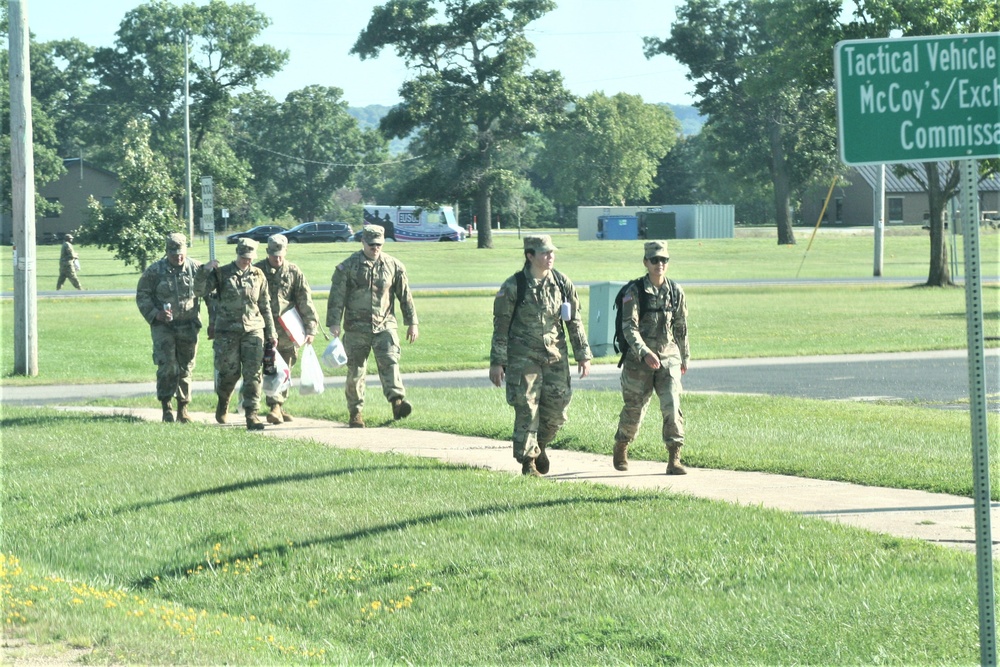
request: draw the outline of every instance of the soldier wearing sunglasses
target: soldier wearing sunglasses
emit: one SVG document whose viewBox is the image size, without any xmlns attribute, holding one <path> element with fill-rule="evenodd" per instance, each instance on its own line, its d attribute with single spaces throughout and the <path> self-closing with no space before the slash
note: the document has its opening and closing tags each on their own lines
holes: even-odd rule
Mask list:
<svg viewBox="0 0 1000 667">
<path fill-rule="evenodd" d="M 628 347 L 622 367 L 621 382 L 624 406 L 621 411 L 615 439 L 613 463 L 616 470 L 628 470 L 627 447 L 635 438 L 653 391 L 658 395 L 662 417 L 662 438 L 669 452 L 669 462 L 666 472 L 671 475 L 687 474 L 680 460 L 680 450 L 684 443 L 684 421 L 680 405 L 681 377 L 687 371 L 690 354 L 687 333 L 687 307 L 683 290 L 666 277 L 669 255 L 666 241 L 649 241 L 644 244 L 644 265 L 648 274 L 630 285 L 622 299 L 621 313 L 623 334 Z"/>
</svg>

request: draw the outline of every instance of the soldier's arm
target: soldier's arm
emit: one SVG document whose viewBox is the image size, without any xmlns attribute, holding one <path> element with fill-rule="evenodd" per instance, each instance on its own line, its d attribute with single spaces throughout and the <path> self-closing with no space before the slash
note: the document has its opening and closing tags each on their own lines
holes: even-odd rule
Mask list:
<svg viewBox="0 0 1000 667">
<path fill-rule="evenodd" d="M 154 301 L 153 294 L 153 280 L 147 269 L 141 276 L 137 284 L 136 297 L 136 303 L 139 310 L 144 319 L 150 324 L 156 320 L 158 309 Z"/>
<path fill-rule="evenodd" d="M 328 298 L 326 321 L 326 326 L 329 328 L 341 326 L 346 302 L 348 275 L 343 263 L 336 267 L 331 279 L 331 286 Z"/>
<path fill-rule="evenodd" d="M 679 305 L 671 323 L 672 334 L 675 342 L 679 348 L 682 362 L 682 367 L 686 370 L 690 356 L 690 351 L 688 338 L 686 297 L 682 289 L 678 286 Z"/>
<path fill-rule="evenodd" d="M 491 343 L 490 366 L 506 366 L 508 359 L 507 355 L 509 332 L 513 315 L 516 298 L 516 282 L 509 278 L 501 287 L 494 298 L 493 315 L 494 330 Z"/>
</svg>

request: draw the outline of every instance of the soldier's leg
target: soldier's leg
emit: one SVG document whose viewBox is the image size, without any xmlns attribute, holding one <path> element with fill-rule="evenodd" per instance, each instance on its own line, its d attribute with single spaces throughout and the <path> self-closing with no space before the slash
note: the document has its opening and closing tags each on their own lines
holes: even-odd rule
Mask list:
<svg viewBox="0 0 1000 667">
<path fill-rule="evenodd" d="M 150 328 L 153 346 L 153 361 L 157 365 L 156 378 L 156 389 L 157 399 L 162 402 L 172 400 L 177 389 L 180 372 L 177 360 L 177 348 L 175 332 L 168 327 L 162 326 L 155 326 Z"/>
<path fill-rule="evenodd" d="M 57 291 L 61 289 L 65 281 L 66 281 L 67 275 L 65 271 L 61 269 L 57 282 L 56 289 Z"/>
<path fill-rule="evenodd" d="M 403 386 L 399 368 L 399 363 L 401 351 L 397 330 L 385 330 L 374 335 L 372 345 L 383 393 L 387 400 L 392 402 L 395 398 L 405 398 L 405 390 Z"/>
<path fill-rule="evenodd" d="M 262 393 L 262 367 L 264 352 L 264 346 L 263 331 L 245 332 L 240 339 L 240 359 L 242 370 L 243 386 L 242 393 L 243 409 L 256 413 L 259 408 L 260 397 Z"/>
<path fill-rule="evenodd" d="M 176 394 L 179 402 L 188 403 L 191 399 L 191 386 L 196 359 L 198 344 L 198 329 L 192 325 L 177 330 L 174 335 L 178 376 L 176 384 Z"/>
<path fill-rule="evenodd" d="M 568 359 L 564 357 L 561 361 L 542 367 L 542 386 L 538 409 L 538 430 L 537 437 L 539 446 L 544 448 L 554 440 L 559 430 L 567 422 L 568 412 L 568 407 L 571 401 L 572 393 L 570 382 L 569 363 Z"/>
<path fill-rule="evenodd" d="M 347 375 L 345 383 L 345 394 L 348 408 L 351 414 L 359 413 L 363 410 L 366 390 L 366 383 L 367 359 L 371 352 L 373 336 L 372 334 L 349 332 L 344 337 L 343 342 L 348 359 L 347 364 Z"/>
<path fill-rule="evenodd" d="M 620 413 L 618 426 L 615 436 L 615 441 L 629 443 L 633 441 L 641 424 L 654 388 L 654 371 L 641 362 L 637 362 L 627 359 L 623 367 L 620 380 L 622 389 L 623 407 Z"/>
<path fill-rule="evenodd" d="M 78 290 L 82 289 L 81 285 L 78 279 L 75 271 L 71 271 L 69 275 L 69 280 L 74 287 Z"/>
<path fill-rule="evenodd" d="M 681 409 L 682 375 L 679 363 L 671 362 L 656 372 L 655 379 L 657 392 L 660 402 L 660 408 L 663 416 L 662 435 L 663 441 L 668 449 L 674 446 L 681 447 L 684 443 L 684 421 Z"/>
<path fill-rule="evenodd" d="M 240 361 L 239 348 L 240 334 L 216 332 L 213 342 L 213 352 L 215 371 L 215 387 L 218 398 L 216 413 L 216 420 L 220 423 L 225 423 L 231 397 L 240 378 Z"/>
<path fill-rule="evenodd" d="M 279 339 L 279 344 L 277 348 L 277 352 L 283 359 L 291 370 L 297 358 L 297 349 L 292 342 Z M 287 399 L 290 392 L 286 388 L 280 395 L 274 396 L 266 396 L 266 402 L 269 407 L 276 405 L 281 406 Z"/>
<path fill-rule="evenodd" d="M 514 408 L 515 416 L 513 438 L 513 457 L 523 463 L 526 458 L 534 460 L 540 453 L 537 440 L 539 421 L 538 412 L 543 380 L 541 368 L 536 364 L 529 362 L 521 362 L 515 365 L 508 366 L 505 376 L 506 380 L 506 396 L 508 404 Z"/>
</svg>

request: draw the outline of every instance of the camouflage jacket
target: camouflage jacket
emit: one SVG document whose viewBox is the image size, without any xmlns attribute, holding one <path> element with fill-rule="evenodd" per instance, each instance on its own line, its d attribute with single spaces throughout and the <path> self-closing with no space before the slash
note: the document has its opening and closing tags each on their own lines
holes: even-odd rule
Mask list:
<svg viewBox="0 0 1000 667">
<path fill-rule="evenodd" d="M 195 275 L 195 292 L 204 298 L 216 291 L 217 294 L 213 324 L 215 333 L 263 331 L 265 340 L 277 338 L 272 315 L 266 277 L 258 268 L 252 265 L 242 271 L 234 260 L 229 264 L 208 271 L 203 264 Z"/>
<path fill-rule="evenodd" d="M 267 258 L 255 264 L 264 274 L 267 281 L 271 308 L 280 340 L 290 344 L 291 340 L 278 320 L 279 316 L 293 308 L 297 310 L 303 322 L 306 335 L 315 335 L 318 328 L 318 316 L 314 306 L 310 288 L 301 269 L 296 265 L 287 261 L 279 268 L 272 267 Z"/>
<path fill-rule="evenodd" d="M 579 297 L 572 282 L 563 275 L 553 270 L 543 279 L 533 279 L 529 267 L 524 267 L 526 286 L 523 302 L 514 310 L 517 297 L 517 273 L 504 282 L 495 297 L 493 312 L 494 329 L 489 364 L 507 366 L 509 360 L 523 358 L 539 363 L 552 363 L 567 357 L 566 328 L 568 331 L 575 361 L 579 363 L 593 359 L 581 317 Z M 570 304 L 571 316 L 564 329 L 560 313 L 564 300 Z"/>
<path fill-rule="evenodd" d="M 642 279 L 641 288 L 646 292 L 647 308 L 640 320 L 640 304 L 639 285 L 630 286 L 623 297 L 621 309 L 622 323 L 622 332 L 627 343 L 631 358 L 641 360 L 648 354 L 652 353 L 662 360 L 669 357 L 680 357 L 682 363 L 686 365 L 690 357 L 686 323 L 687 315 L 686 298 L 682 288 L 677 287 L 679 299 L 675 314 L 673 310 L 669 285 L 667 281 L 659 288 L 654 288 L 646 277 Z"/>
<path fill-rule="evenodd" d="M 78 256 L 73 246 L 69 241 L 66 241 L 62 244 L 60 256 L 60 262 L 61 266 L 71 266 L 74 260 L 78 259 Z"/>
<path fill-rule="evenodd" d="M 404 324 L 408 326 L 418 324 L 417 317 L 404 265 L 394 258 L 383 254 L 375 261 L 369 260 L 362 251 L 357 251 L 337 266 L 333 275 L 328 301 L 326 323 L 327 327 L 340 325 L 342 319 L 344 331 L 372 333 L 398 328 L 395 313 L 395 301 L 399 302 Z"/>
<path fill-rule="evenodd" d="M 136 304 L 144 319 L 152 326 L 176 326 L 182 323 L 192 323 L 201 328 L 199 298 L 195 291 L 195 275 L 202 264 L 187 257 L 181 266 L 176 267 L 165 257 L 150 265 L 142 274 L 137 285 L 136 294 Z M 173 321 L 169 323 L 156 321 L 157 312 L 164 310 L 166 303 L 171 306 Z"/>
</svg>

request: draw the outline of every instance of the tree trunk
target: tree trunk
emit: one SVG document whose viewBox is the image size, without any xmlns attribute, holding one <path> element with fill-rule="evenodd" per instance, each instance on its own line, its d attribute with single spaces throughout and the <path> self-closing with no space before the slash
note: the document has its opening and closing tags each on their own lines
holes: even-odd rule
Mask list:
<svg viewBox="0 0 1000 667">
<path fill-rule="evenodd" d="M 777 229 L 778 245 L 794 245 L 796 242 L 793 229 L 792 220 L 789 214 L 790 192 L 790 181 L 783 149 L 780 124 L 773 118 L 768 121 L 768 129 L 771 158 L 771 172 L 774 192 L 775 217 Z"/>
<path fill-rule="evenodd" d="M 947 203 L 946 193 L 942 187 L 937 163 L 925 163 L 924 167 L 926 172 L 929 207 L 930 257 L 927 285 L 939 287 L 953 285 L 950 274 L 947 241 L 944 229 L 944 210 Z"/>
<path fill-rule="evenodd" d="M 491 198 L 489 187 L 482 184 L 476 193 L 477 229 L 477 248 L 493 248 L 491 220 L 492 215 L 491 208 Z"/>
</svg>

